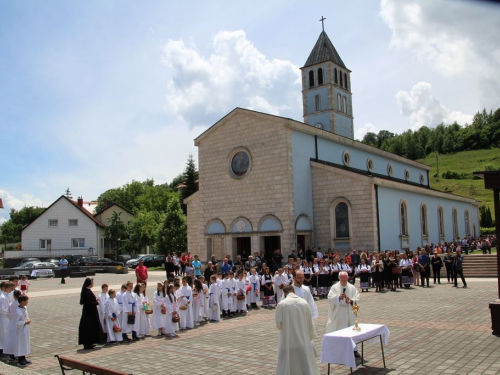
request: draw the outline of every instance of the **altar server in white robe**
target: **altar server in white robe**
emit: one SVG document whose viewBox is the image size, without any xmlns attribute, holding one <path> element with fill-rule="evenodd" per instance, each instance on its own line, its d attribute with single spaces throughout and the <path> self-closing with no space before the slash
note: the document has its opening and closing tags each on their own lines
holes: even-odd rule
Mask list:
<svg viewBox="0 0 500 375">
<path fill-rule="evenodd" d="M 122 313 L 123 309 L 123 301 L 122 297 L 124 293 L 125 294 L 127 290 L 127 288 L 126 284 L 122 284 L 121 287 L 121 291 L 119 291 L 116 293 L 116 297 L 115 297 L 119 306 L 120 314 Z"/>
<path fill-rule="evenodd" d="M 355 317 L 352 311 L 352 303 L 359 301 L 359 293 L 356 287 L 349 283 L 348 282 L 348 276 L 347 272 L 340 272 L 339 277 L 340 282 L 332 286 L 328 295 L 329 304 L 328 319 L 325 333 L 328 333 L 354 325 L 355 321 Z"/>
<path fill-rule="evenodd" d="M 30 337 L 29 326 L 31 322 L 29 318 L 27 308 L 29 296 L 23 295 L 18 298 L 19 305 L 16 311 L 15 320 L 16 324 L 14 327 L 14 332 L 9 332 L 9 337 L 12 341 L 13 355 L 18 358 L 18 364 L 20 367 L 24 367 L 32 362 L 27 361 L 26 357 L 30 352 Z"/>
<path fill-rule="evenodd" d="M 163 283 L 159 282 L 157 284 L 157 289 L 153 295 L 153 328 L 158 330 L 158 336 L 166 334 L 165 333 L 164 329 L 166 325 L 166 314 L 162 314 L 162 309 L 166 307 L 166 292 Z"/>
<path fill-rule="evenodd" d="M 15 318 L 18 306 L 19 306 L 18 298 L 23 294 L 20 290 L 14 290 L 13 293 L 14 301 L 10 304 L 9 309 L 9 322 L 6 333 L 8 336 L 10 332 L 14 332 L 16 324 Z M 11 357 L 11 359 L 14 359 L 13 353 L 13 344 L 12 340 L 7 340 L 3 350 L 3 354 Z"/>
<path fill-rule="evenodd" d="M 202 295 L 203 300 L 203 304 L 202 315 L 203 318 L 208 319 L 209 313 L 209 288 L 207 284 L 205 283 L 205 279 L 202 275 L 199 279 L 202 284 L 203 292 L 203 297 Z"/>
<path fill-rule="evenodd" d="M 247 296 L 246 295 L 246 284 L 244 279 L 243 278 L 243 274 L 240 273 L 238 276 L 238 280 L 236 282 L 235 288 L 237 297 L 239 295 Z M 242 300 L 237 300 L 236 305 L 236 312 L 239 313 L 245 313 L 247 312 L 246 299 L 246 298 Z"/>
<path fill-rule="evenodd" d="M 108 299 L 109 299 L 108 290 L 109 287 L 108 284 L 102 284 L 101 289 L 102 291 L 98 297 L 98 303 L 99 301 L 98 310 L 99 318 L 103 331 L 103 332 L 107 332 L 105 316 L 105 306 Z"/>
<path fill-rule="evenodd" d="M 278 348 L 276 375 L 300 374 L 314 375 L 319 373 L 314 352 L 310 344 L 317 336 L 309 306 L 307 302 L 293 293 L 294 289 L 292 286 L 285 286 L 283 289 L 285 297 L 277 306 L 275 317 L 275 321 L 277 328 L 280 332 Z"/>
<path fill-rule="evenodd" d="M 199 279 L 194 279 L 193 282 L 192 294 L 193 294 L 192 302 L 193 308 L 193 316 L 194 326 L 198 326 L 202 320 L 203 302 L 204 301 L 203 288 L 201 283 Z"/>
<path fill-rule="evenodd" d="M 115 290 L 111 289 L 108 293 L 109 297 L 105 304 L 105 312 L 104 316 L 106 320 L 107 338 L 108 343 L 117 343 L 123 340 L 121 332 L 115 332 L 114 327 L 120 328 L 120 308 L 118 303 L 115 297 L 116 295 Z"/>
<path fill-rule="evenodd" d="M 173 337 L 178 335 L 174 332 L 176 332 L 178 325 L 178 323 L 173 323 L 172 319 L 174 314 L 180 314 L 177 308 L 176 299 L 174 292 L 174 285 L 170 284 L 166 288 L 167 295 L 165 299 L 165 304 L 167 311 L 164 330 L 167 336 Z"/>
<path fill-rule="evenodd" d="M 9 324 L 10 319 L 9 316 L 9 307 L 10 303 L 9 301 L 8 294 L 13 291 L 14 287 L 13 283 L 1 282 L 0 301 L 0 352 L 4 353 L 3 352 L 7 345 L 8 338 L 7 331 Z"/>
<path fill-rule="evenodd" d="M 187 278 L 183 276 L 182 281 L 182 285 L 177 292 L 177 295 L 176 295 L 180 311 L 180 329 L 190 329 L 194 328 L 193 312 L 192 303 L 192 289 L 187 283 Z M 181 306 L 186 306 L 186 309 L 181 308 Z"/>
<path fill-rule="evenodd" d="M 216 281 L 216 276 L 212 275 L 210 279 L 211 283 L 209 289 L 209 317 L 210 321 L 220 321 L 220 313 L 221 315 L 219 300 L 219 296 L 221 292 L 219 287 Z"/>
<path fill-rule="evenodd" d="M 278 276 L 277 274 L 274 278 L 274 284 L 276 288 L 277 302 L 281 301 L 283 297 L 283 288 L 287 285 L 289 285 L 289 281 L 287 276 L 283 273 L 283 269 L 279 267 L 278 272 Z"/>
<path fill-rule="evenodd" d="M 128 316 L 132 315 L 136 316 L 138 307 L 136 303 L 135 295 L 132 291 L 133 287 L 133 283 L 130 281 L 126 282 L 127 290 L 122 296 L 123 307 L 122 316 L 122 336 L 125 341 L 131 341 L 127 336 L 128 333 L 132 333 L 132 337 L 134 340 L 138 340 L 136 331 L 134 329 L 134 324 L 128 324 Z"/>
<path fill-rule="evenodd" d="M 134 325 L 134 330 L 136 331 L 138 338 L 143 338 L 147 335 L 149 335 L 150 328 L 150 324 L 149 317 L 145 312 L 146 308 L 145 307 L 149 301 L 145 293 L 145 284 L 139 282 L 134 289 L 135 296 L 138 309 L 136 317 L 136 321 Z"/>
<path fill-rule="evenodd" d="M 260 287 L 260 281 L 255 268 L 251 268 L 251 274 L 249 277 L 250 291 L 248 295 L 248 303 L 252 305 L 252 307 L 258 309 L 257 302 L 259 301 Z"/>
</svg>

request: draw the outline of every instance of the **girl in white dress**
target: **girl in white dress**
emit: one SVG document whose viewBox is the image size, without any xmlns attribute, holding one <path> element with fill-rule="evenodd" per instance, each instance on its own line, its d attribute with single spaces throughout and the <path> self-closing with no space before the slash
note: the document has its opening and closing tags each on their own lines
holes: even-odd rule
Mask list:
<svg viewBox="0 0 500 375">
<path fill-rule="evenodd" d="M 166 314 L 162 314 L 162 308 L 165 312 L 166 304 L 165 298 L 166 294 L 163 283 L 159 282 L 157 284 L 157 289 L 154 293 L 153 298 L 154 303 L 153 304 L 153 328 L 158 330 L 158 336 L 166 334 L 165 333 L 164 329 L 166 325 Z"/>
<path fill-rule="evenodd" d="M 204 299 L 203 288 L 201 282 L 197 279 L 193 279 L 193 291 L 192 289 L 193 296 L 193 317 L 194 325 L 196 326 L 200 325 L 200 321 L 202 321 L 202 316 L 203 306 L 202 304 Z"/>
<path fill-rule="evenodd" d="M 192 288 L 188 285 L 187 281 L 187 277 L 182 277 L 182 287 L 179 288 L 176 295 L 180 312 L 180 329 L 190 329 L 194 328 L 193 314 L 192 299 Z M 185 306 L 186 308 L 181 307 Z"/>
<path fill-rule="evenodd" d="M 14 316 L 15 321 L 15 325 L 11 326 L 14 328 L 9 332 L 9 336 L 13 343 L 12 347 L 13 349 L 13 355 L 18 358 L 18 364 L 20 368 L 32 363 L 26 360 L 26 356 L 30 353 L 30 338 L 29 327 L 30 321 L 27 310 L 28 296 L 23 295 L 18 298 L 19 305 Z"/>
<path fill-rule="evenodd" d="M 250 290 L 248 297 L 248 301 L 252 306 L 254 308 L 258 309 L 257 302 L 259 301 L 260 287 L 260 282 L 259 277 L 256 273 L 256 269 L 252 267 L 251 271 L 251 275 L 249 277 L 249 281 L 251 289 Z"/>
<path fill-rule="evenodd" d="M 108 293 L 109 297 L 105 304 L 105 315 L 107 334 L 107 342 L 110 343 L 115 344 L 123 340 L 121 332 L 115 332 L 115 327 L 121 329 L 120 324 L 120 308 L 118 302 L 115 298 L 116 294 L 115 290 L 111 289 Z"/>
<path fill-rule="evenodd" d="M 178 323 L 173 323 L 172 319 L 174 314 L 178 316 L 179 313 L 177 307 L 176 302 L 176 298 L 174 292 L 174 285 L 168 285 L 166 291 L 165 306 L 166 304 L 167 311 L 164 330 L 167 336 L 174 337 L 178 335 L 175 332 L 177 326 L 178 328 Z"/>
<path fill-rule="evenodd" d="M 202 300 L 203 304 L 202 314 L 203 318 L 208 319 L 209 313 L 209 288 L 205 282 L 205 280 L 204 276 L 200 276 L 199 280 L 202 284 L 203 292 L 203 297 L 202 295 L 203 301 Z"/>
<path fill-rule="evenodd" d="M 108 284 L 102 284 L 101 288 L 102 292 L 100 294 L 98 298 L 99 305 L 98 306 L 98 310 L 99 318 L 103 331 L 103 332 L 107 332 L 105 316 L 105 306 L 107 301 L 109 297 L 108 292 L 108 288 L 109 288 Z"/>
<path fill-rule="evenodd" d="M 148 299 L 145 294 L 145 285 L 141 283 L 135 285 L 134 291 L 136 300 L 137 312 L 134 325 L 134 330 L 136 333 L 138 338 L 144 338 L 144 336 L 148 335 L 150 327 L 149 317 L 146 315 L 144 307 L 148 303 Z"/>
<path fill-rule="evenodd" d="M 236 284 L 235 288 L 237 297 L 239 295 L 246 296 L 246 284 L 244 280 L 243 279 L 243 274 L 239 273 L 241 274 L 238 274 L 238 281 L 237 279 Z M 242 300 L 237 300 L 236 305 L 236 313 L 247 313 L 246 298 Z"/>
<path fill-rule="evenodd" d="M 210 321 L 216 322 L 220 322 L 220 316 L 221 312 L 220 309 L 219 296 L 221 293 L 220 289 L 216 281 L 217 277 L 213 274 L 210 279 L 211 283 L 209 289 L 209 317 Z"/>
</svg>

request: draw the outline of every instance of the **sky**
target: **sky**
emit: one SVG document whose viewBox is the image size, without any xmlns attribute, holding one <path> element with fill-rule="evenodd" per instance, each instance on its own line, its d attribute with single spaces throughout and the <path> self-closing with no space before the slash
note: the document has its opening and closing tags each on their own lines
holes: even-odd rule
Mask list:
<svg viewBox="0 0 500 375">
<path fill-rule="evenodd" d="M 184 170 L 189 153 L 198 158 L 193 139 L 237 106 L 302 120 L 300 71 L 321 32 L 320 17 L 325 16 L 325 30 L 351 73 L 355 137 L 360 140 L 367 131 L 388 130 L 395 133 L 441 123 L 470 123 L 475 112 L 500 108 L 500 8 L 494 2 L 450 0 L 392 0 L 312 1 L 286 0 L 239 2 L 232 1 L 96 0 L 78 1 L 48 0 L 0 1 L 0 195 L 6 208 L 0 211 L 0 223 L 8 219 L 10 210 L 32 205 L 47 207 L 69 188 L 74 196 L 93 201 L 106 190 L 136 180 L 154 179 L 156 183 L 169 182 Z"/>
</svg>

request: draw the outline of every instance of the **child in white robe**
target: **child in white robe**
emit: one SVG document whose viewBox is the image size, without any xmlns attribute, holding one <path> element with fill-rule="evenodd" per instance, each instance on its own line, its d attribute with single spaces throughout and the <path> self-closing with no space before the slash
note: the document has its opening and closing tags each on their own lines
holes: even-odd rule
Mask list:
<svg viewBox="0 0 500 375">
<path fill-rule="evenodd" d="M 165 303 L 167 310 L 164 331 L 167 336 L 174 337 L 178 335 L 175 333 L 178 323 L 173 323 L 172 319 L 174 315 L 178 316 L 179 312 L 177 310 L 176 302 L 176 298 L 174 292 L 174 285 L 167 285 Z"/>
<path fill-rule="evenodd" d="M 134 329 L 136 332 L 138 338 L 143 338 L 149 334 L 150 326 L 149 318 L 145 311 L 145 307 L 148 303 L 148 300 L 145 294 L 145 285 L 139 282 L 134 289 L 136 301 L 138 308 L 136 318 L 134 325 Z"/>
<path fill-rule="evenodd" d="M 243 270 L 243 280 L 245 283 L 245 297 L 246 295 L 245 305 L 247 309 L 248 310 L 250 306 L 249 301 L 250 285 L 249 278 L 250 274 L 245 270 Z"/>
<path fill-rule="evenodd" d="M 210 321 L 215 322 L 220 322 L 220 313 L 221 315 L 219 300 L 219 296 L 221 292 L 216 280 L 217 280 L 216 276 L 212 275 L 210 279 L 211 283 L 209 289 L 209 317 Z"/>
<path fill-rule="evenodd" d="M 180 311 L 180 329 L 190 329 L 194 328 L 193 312 L 192 299 L 192 288 L 188 285 L 186 277 L 182 277 L 182 287 L 178 290 L 177 299 Z M 185 306 L 185 309 L 181 308 L 181 306 Z"/>
<path fill-rule="evenodd" d="M 18 358 L 18 367 L 24 367 L 32 362 L 27 361 L 26 357 L 30 352 L 30 338 L 29 327 L 30 321 L 27 310 L 27 306 L 29 297 L 25 295 L 21 295 L 18 299 L 19 306 L 18 307 L 14 318 L 16 323 L 13 327 L 13 331 L 9 331 L 9 336 L 12 341 L 13 355 Z"/>
<path fill-rule="evenodd" d="M 202 316 L 204 319 L 208 319 L 209 313 L 209 288 L 207 284 L 206 285 L 204 276 L 200 276 L 199 279 L 202 284 L 203 292 L 203 303 Z"/>
<path fill-rule="evenodd" d="M 165 335 L 166 317 L 167 314 L 162 313 L 162 308 L 164 312 L 166 308 L 165 296 L 166 298 L 166 292 L 163 283 L 159 282 L 157 284 L 157 289 L 153 296 L 153 328 L 158 330 L 158 336 Z"/>
<path fill-rule="evenodd" d="M 22 291 L 18 290 L 14 290 L 13 295 L 14 301 L 10 304 L 9 309 L 9 324 L 7 328 L 7 335 L 9 334 L 10 330 L 15 331 L 16 322 L 15 319 L 17 309 L 19 305 L 18 298 L 22 295 Z M 16 360 L 13 354 L 13 343 L 11 339 L 7 340 L 3 350 L 3 354 L 10 357 L 11 360 Z"/>
<path fill-rule="evenodd" d="M 201 283 L 199 279 L 194 279 L 193 282 L 193 304 L 192 302 L 193 308 L 193 314 L 194 326 L 198 326 L 202 320 L 202 313 L 203 309 L 202 302 L 204 299 L 203 288 Z"/>
<path fill-rule="evenodd" d="M 180 315 L 179 302 L 177 298 L 178 297 L 180 293 L 179 288 L 180 290 L 180 285 L 178 281 L 175 281 L 173 285 L 173 291 L 175 298 L 174 309 L 178 314 L 180 318 Z M 173 323 L 174 329 L 175 332 L 178 333 L 180 332 L 180 325 L 178 321 L 177 323 Z"/>
<path fill-rule="evenodd" d="M 7 345 L 7 341 L 8 336 L 7 332 L 10 320 L 9 315 L 9 308 L 10 304 L 8 294 L 12 292 L 14 288 L 14 284 L 12 283 L 1 282 L 0 287 L 1 291 L 0 292 L 0 353 L 4 354 L 3 353 Z"/>
<path fill-rule="evenodd" d="M 253 308 L 258 309 L 257 302 L 259 301 L 260 297 L 260 281 L 255 268 L 251 268 L 251 274 L 249 277 L 249 283 L 251 288 L 249 293 L 248 295 L 248 299 L 249 303 Z"/>
<path fill-rule="evenodd" d="M 230 271 L 229 274 L 230 283 L 232 295 L 229 299 L 231 303 L 229 307 L 229 313 L 231 316 L 235 316 L 237 298 L 236 297 L 236 280 L 234 279 L 234 275 L 233 271 Z"/>
<path fill-rule="evenodd" d="M 115 327 L 121 330 L 120 323 L 120 308 L 118 303 L 116 299 L 116 291 L 112 289 L 107 293 L 109 297 L 105 303 L 105 315 L 107 334 L 107 342 L 112 344 L 116 344 L 124 339 L 120 332 L 115 332 Z"/>
<path fill-rule="evenodd" d="M 105 315 L 105 307 L 106 303 L 109 298 L 108 292 L 108 288 L 109 288 L 108 284 L 102 284 L 101 289 L 102 291 L 99 296 L 98 299 L 99 304 L 98 307 L 99 320 L 101 324 L 103 331 L 103 332 L 107 332 L 106 322 Z"/>
<path fill-rule="evenodd" d="M 230 310 L 232 307 L 233 298 L 233 294 L 231 282 L 229 277 L 229 273 L 224 274 L 224 278 L 221 283 L 220 287 L 222 292 L 222 317 L 227 316 L 230 314 Z"/>
<path fill-rule="evenodd" d="M 283 269 L 279 267 L 278 272 L 274 279 L 274 284 L 276 287 L 276 294 L 277 298 L 276 302 L 278 303 L 282 300 L 283 296 L 283 289 L 287 284 L 288 286 L 288 277 L 283 273 Z"/>
<path fill-rule="evenodd" d="M 135 317 L 137 314 L 137 307 L 135 295 L 132 291 L 133 285 L 131 281 L 126 282 L 127 291 L 122 294 L 122 303 L 123 301 L 122 309 L 122 336 L 125 341 L 131 341 L 131 339 L 127 337 L 127 333 L 132 333 L 132 339 L 138 340 L 136 331 L 134 329 L 134 324 L 128 324 L 128 316 L 134 315 Z"/>
<path fill-rule="evenodd" d="M 238 279 L 235 284 L 236 296 L 241 295 L 246 296 L 246 284 L 244 280 L 243 279 L 243 274 L 240 273 L 238 276 Z M 237 299 L 236 306 L 236 313 L 246 313 L 247 311 L 246 302 L 246 298 L 242 300 Z"/>
</svg>

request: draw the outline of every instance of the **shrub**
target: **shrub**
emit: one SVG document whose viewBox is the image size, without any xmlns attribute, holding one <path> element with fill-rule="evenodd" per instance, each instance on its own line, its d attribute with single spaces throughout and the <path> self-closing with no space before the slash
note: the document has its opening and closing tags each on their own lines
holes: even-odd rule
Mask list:
<svg viewBox="0 0 500 375">
<path fill-rule="evenodd" d="M 447 179 L 466 179 L 470 178 L 470 175 L 466 173 L 461 173 L 454 171 L 448 171 L 448 170 L 443 173 L 442 174 L 442 178 Z"/>
<path fill-rule="evenodd" d="M 482 235 L 491 235 L 495 234 L 495 227 L 487 228 L 482 228 L 481 226 L 480 230 Z"/>
</svg>

